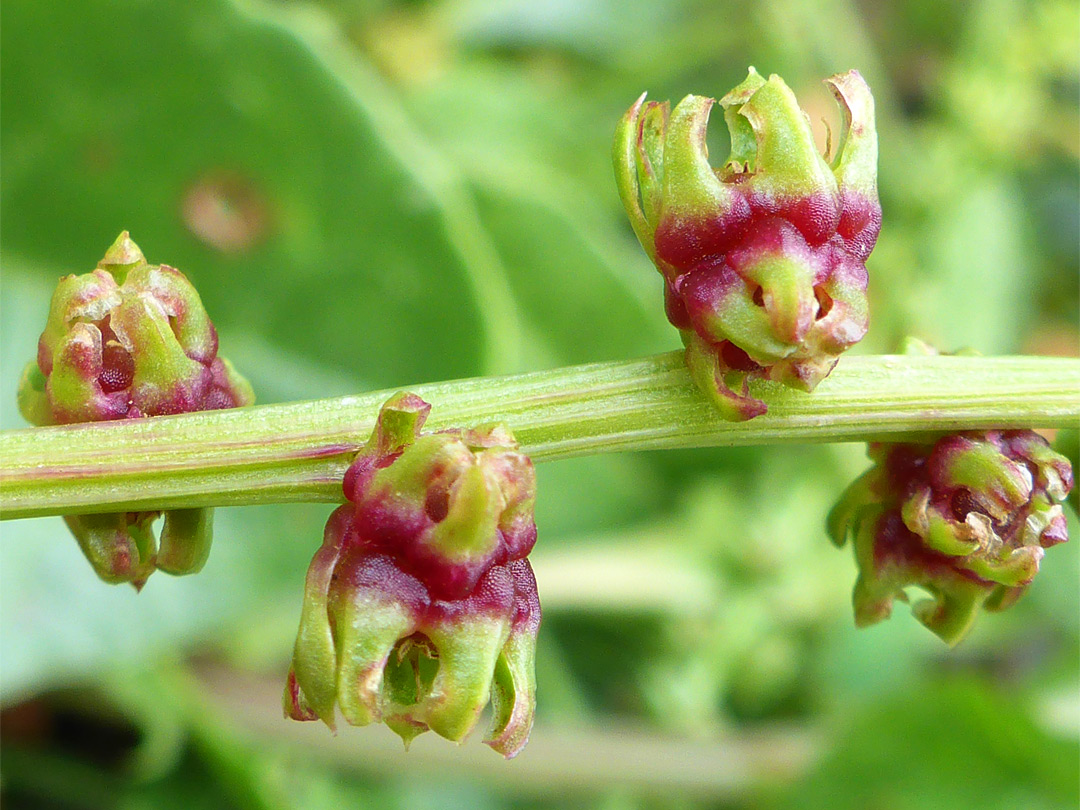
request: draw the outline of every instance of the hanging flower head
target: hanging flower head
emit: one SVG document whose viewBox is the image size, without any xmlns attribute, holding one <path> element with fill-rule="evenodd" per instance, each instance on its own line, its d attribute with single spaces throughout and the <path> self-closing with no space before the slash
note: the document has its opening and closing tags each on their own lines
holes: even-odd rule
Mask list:
<svg viewBox="0 0 1080 810">
<path fill-rule="evenodd" d="M 487 743 L 510 758 L 527 742 L 535 705 L 534 657 L 540 612 L 535 580 L 526 556 L 535 542 L 535 478 L 531 461 L 519 452 L 511 433 L 502 427 L 420 434 L 431 406 L 413 394 L 397 394 L 383 406 L 371 438 L 348 471 L 343 484 L 349 503 L 332 513 L 323 542 L 309 569 L 300 628 L 284 699 L 286 715 L 301 720 L 321 719 L 333 727 L 335 703 L 352 726 L 383 721 L 407 742 L 428 728 L 451 740 L 461 740 L 473 729 L 489 699 L 493 704 L 493 724 Z"/>
<path fill-rule="evenodd" d="M 913 604 L 915 616 L 950 645 L 958 642 L 970 628 L 979 608 L 1002 610 L 1017 601 L 1038 571 L 1045 549 L 1069 539 L 1061 504 L 1074 482 L 1069 461 L 1050 449 L 1045 439 L 1030 430 L 973 432 L 946 436 L 930 443 L 870 444 L 874 467 L 851 485 L 829 517 L 829 533 L 839 546 L 851 535 L 860 574 L 854 592 L 855 622 L 864 627 L 889 617 L 894 599 L 907 600 L 905 588 L 916 586 L 928 591 L 932 598 Z"/>
</svg>

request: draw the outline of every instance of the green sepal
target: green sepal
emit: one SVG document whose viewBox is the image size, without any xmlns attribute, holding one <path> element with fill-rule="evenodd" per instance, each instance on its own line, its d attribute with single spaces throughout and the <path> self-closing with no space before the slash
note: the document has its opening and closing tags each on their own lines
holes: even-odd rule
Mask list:
<svg viewBox="0 0 1080 810">
<path fill-rule="evenodd" d="M 757 137 L 749 120 L 738 111 L 766 82 L 751 65 L 746 79 L 722 97 L 719 102 L 724 111 L 724 117 L 728 128 L 731 147 L 728 159 L 724 166 L 724 175 L 729 178 L 734 175 L 756 172 L 757 164 Z"/>
<path fill-rule="evenodd" d="M 399 453 L 416 441 L 420 431 L 430 412 L 431 406 L 415 394 L 402 391 L 395 394 L 382 405 L 375 426 L 361 454 L 382 457 Z"/>
<path fill-rule="evenodd" d="M 670 117 L 670 103 L 666 101 L 647 103 L 637 132 L 636 165 L 638 175 L 641 180 L 641 202 L 645 217 L 653 229 L 659 219 L 662 206 L 662 195 L 664 175 L 664 153 L 668 122 Z"/>
<path fill-rule="evenodd" d="M 866 505 L 861 513 L 858 525 L 854 527 L 853 538 L 854 555 L 859 573 L 854 587 L 853 600 L 855 623 L 857 627 L 866 627 L 891 617 L 893 599 L 897 597 L 897 588 L 878 568 L 875 551 L 877 525 L 884 512 L 878 507 Z"/>
<path fill-rule="evenodd" d="M 706 216 L 721 217 L 732 209 L 735 192 L 718 177 L 709 162 L 706 140 L 706 133 L 710 111 L 715 99 L 689 94 L 675 106 L 669 117 L 663 153 L 664 159 L 662 191 L 661 219 L 676 222 L 696 219 Z"/>
<path fill-rule="evenodd" d="M 490 700 L 492 680 L 496 664 L 509 635 L 509 621 L 504 618 L 479 615 L 457 620 L 429 628 L 427 634 L 438 650 L 439 668 L 432 684 L 430 695 L 424 706 L 424 720 L 433 731 L 443 737 L 455 741 L 462 741 L 476 725 L 484 708 Z"/>
<path fill-rule="evenodd" d="M 827 516 L 826 525 L 827 534 L 834 545 L 840 548 L 844 546 L 849 536 L 864 519 L 859 515 L 873 500 L 874 488 L 878 478 L 877 469 L 871 468 L 846 488 Z"/>
<path fill-rule="evenodd" d="M 516 450 L 517 444 L 512 434 L 500 426 L 501 435 L 500 446 L 490 447 L 481 456 L 481 463 L 489 476 L 493 477 L 496 482 L 504 504 L 497 527 L 506 534 L 514 535 L 526 526 L 535 524 L 535 507 L 537 491 L 535 468 L 529 457 Z"/>
<path fill-rule="evenodd" d="M 748 187 L 770 199 L 802 198 L 815 194 L 823 194 L 838 197 L 837 180 L 816 146 L 808 118 L 799 106 L 794 94 L 779 76 L 771 74 L 738 109 L 738 114 L 748 119 L 756 138 L 756 158 L 754 174 L 746 180 Z"/>
<path fill-rule="evenodd" d="M 839 140 L 833 152 L 831 168 L 841 190 L 852 190 L 868 198 L 877 198 L 877 169 L 878 149 L 876 132 L 874 100 L 869 87 L 858 71 L 853 70 L 830 77 L 826 82 L 838 102 L 842 115 Z"/>
<path fill-rule="evenodd" d="M 792 353 L 803 339 L 812 325 L 818 308 L 814 293 L 814 280 L 815 268 L 810 254 L 799 255 L 788 250 L 777 252 L 763 252 L 761 256 L 746 266 L 742 273 L 744 277 L 760 286 L 766 315 L 768 319 L 768 336 L 784 349 L 775 359 L 780 360 Z"/>
<path fill-rule="evenodd" d="M 1036 466 L 1034 484 L 1052 498 L 1059 501 L 1066 498 L 1070 488 L 1065 482 L 1065 477 L 1069 476 L 1071 481 L 1071 464 L 1067 456 L 1057 452 L 1048 445 L 1030 436 L 1028 441 L 1022 442 L 1022 456 Z M 1021 445 L 1020 441 L 1014 440 L 1014 445 Z M 1068 430 L 1061 433 L 1067 434 Z"/>
<path fill-rule="evenodd" d="M 52 358 L 52 367 L 47 384 L 48 400 L 53 414 L 60 417 L 64 423 L 96 421 L 106 417 L 107 409 L 104 404 L 107 398 L 98 381 L 98 376 L 101 372 L 102 336 L 98 327 L 91 323 L 77 322 L 72 325 L 65 336 L 56 342 Z"/>
<path fill-rule="evenodd" d="M 185 575 L 197 573 L 204 567 L 211 549 L 213 534 L 213 509 L 209 507 L 168 510 L 163 513 L 164 521 L 160 534 L 156 568 L 172 575 Z"/>
<path fill-rule="evenodd" d="M 641 245 L 655 263 L 655 248 L 653 244 L 653 237 L 655 230 L 655 222 L 650 223 L 642 207 L 642 191 L 638 167 L 638 148 L 642 109 L 646 96 L 644 92 L 621 118 L 616 128 L 613 144 L 613 162 L 618 192 L 633 229 Z"/>
<path fill-rule="evenodd" d="M 982 605 L 983 609 L 989 612 L 1000 612 L 1013 606 L 1025 593 L 1030 583 L 1023 583 L 1015 586 L 998 585 Z"/>
<path fill-rule="evenodd" d="M 104 270 L 96 269 L 90 273 L 82 275 L 70 275 L 62 277 L 53 293 L 46 325 L 39 340 L 39 348 L 43 349 L 50 359 L 74 323 L 100 321 L 122 300 L 120 289 L 114 278 Z M 51 369 L 42 368 L 43 372 L 51 373 Z"/>
<path fill-rule="evenodd" d="M 416 619 L 404 605 L 381 592 L 347 585 L 341 589 L 340 597 L 332 600 L 329 609 L 333 612 L 338 666 L 336 689 L 337 699 L 342 715 L 350 725 L 361 726 L 382 720 L 383 673 L 389 656 L 395 645 L 417 629 Z"/>
<path fill-rule="evenodd" d="M 1053 503 L 1043 496 L 1037 496 L 1032 499 L 1027 518 L 1021 530 L 1021 544 L 1025 546 L 1034 546 L 1041 545 L 1043 540 L 1043 534 L 1053 523 L 1066 520 L 1061 504 Z"/>
<path fill-rule="evenodd" d="M 498 547 L 499 539 L 497 531 L 500 517 L 506 505 L 497 474 L 484 463 L 485 456 L 482 452 L 475 463 L 461 471 L 450 489 L 448 514 L 419 539 L 419 545 L 436 552 L 445 560 L 455 563 L 487 558 Z"/>
<path fill-rule="evenodd" d="M 972 555 L 965 563 L 966 568 L 979 577 L 1007 587 L 1012 587 L 1029 583 L 1038 572 L 1040 563 L 1045 553 L 1040 546 L 1025 546 L 1011 550 L 1002 549 L 1001 555 Z"/>
<path fill-rule="evenodd" d="M 869 326 L 869 304 L 865 290 L 844 281 L 835 274 L 819 287 L 833 301 L 830 310 L 823 316 L 819 315 L 804 341 L 803 353 L 812 357 L 822 355 L 828 356 L 834 363 L 840 354 L 864 336 Z"/>
<path fill-rule="evenodd" d="M 1026 502 L 1032 494 L 1033 479 L 1029 470 L 1024 466 L 1008 459 L 992 444 L 965 440 L 964 445 L 951 455 L 945 473 L 945 483 L 949 486 L 967 488 L 996 519 L 1001 519 L 1012 510 Z"/>
<path fill-rule="evenodd" d="M 769 313 L 754 303 L 752 292 L 747 284 L 738 284 L 731 287 L 724 296 L 716 301 L 716 305 L 705 325 L 711 337 L 729 340 L 743 350 L 753 360 L 762 365 L 769 365 L 786 357 L 794 351 L 795 347 L 778 339 L 771 333 Z"/>
<path fill-rule="evenodd" d="M 140 248 L 130 237 L 129 232 L 125 230 L 117 238 L 97 264 L 97 268 L 107 272 L 115 279 L 118 284 L 123 284 L 131 270 L 138 266 L 146 264 L 145 258 Z"/>
<path fill-rule="evenodd" d="M 930 598 L 921 599 L 912 605 L 912 613 L 914 617 L 951 647 L 959 643 L 970 630 L 987 595 L 985 590 L 975 585 L 967 586 L 959 584 L 947 590 L 940 589 Z"/>
<path fill-rule="evenodd" d="M 973 523 L 955 521 L 951 516 L 942 514 L 930 504 L 931 492 L 928 487 L 921 487 L 901 504 L 901 517 L 906 527 L 924 540 L 929 548 L 944 554 L 955 556 L 965 556 L 978 550 L 988 539 L 984 530 L 981 534 L 978 530 L 985 528 Z"/>
<path fill-rule="evenodd" d="M 746 373 L 730 371 L 721 367 L 717 353 L 694 332 L 679 330 L 686 350 L 685 360 L 690 377 L 701 391 L 707 395 L 724 419 L 731 421 L 744 421 L 765 413 L 767 409 L 765 403 L 750 396 Z M 732 384 L 740 386 L 739 394 L 733 389 Z"/>
<path fill-rule="evenodd" d="M 525 628 L 513 630 L 497 660 L 492 680 L 492 724 L 484 743 L 508 759 L 513 758 L 523 749 L 528 740 L 532 728 L 536 704 L 536 682 L 535 673 L 536 633 Z"/>
<path fill-rule="evenodd" d="M 342 532 L 351 514 L 350 506 L 338 507 L 329 519 L 324 534 L 324 541 L 312 560 L 306 576 L 300 623 L 293 654 L 292 669 L 304 704 L 331 729 L 335 728 L 334 708 L 337 697 L 338 656 L 330 623 L 329 608 L 329 592 L 335 567 L 341 555 Z M 286 699 L 290 696 L 287 686 Z"/>
<path fill-rule="evenodd" d="M 131 384 L 132 398 L 139 403 L 144 413 L 155 414 L 171 410 L 176 402 L 191 403 L 197 401 L 201 386 L 206 384 L 206 369 L 202 364 L 188 356 L 179 342 L 170 323 L 170 316 L 155 299 L 144 295 L 127 296 L 111 313 L 110 324 L 121 343 L 131 354 L 134 367 L 134 376 Z"/>
</svg>

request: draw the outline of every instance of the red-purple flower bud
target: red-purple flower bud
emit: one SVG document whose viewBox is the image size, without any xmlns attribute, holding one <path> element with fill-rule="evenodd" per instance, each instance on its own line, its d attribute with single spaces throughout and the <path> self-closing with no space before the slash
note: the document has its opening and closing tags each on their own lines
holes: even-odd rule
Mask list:
<svg viewBox="0 0 1080 810">
<path fill-rule="evenodd" d="M 334 512 L 308 573 L 302 617 L 284 700 L 286 715 L 299 720 L 321 719 L 333 728 L 335 703 L 348 723 L 359 726 L 382 720 L 407 742 L 428 728 L 449 739 L 461 740 L 472 730 L 489 699 L 494 705 L 493 725 L 487 743 L 509 758 L 527 742 L 535 707 L 534 656 L 541 611 L 531 568 L 525 557 L 535 542 L 535 478 L 531 461 L 519 452 L 510 432 L 501 427 L 419 434 L 431 406 L 413 394 L 398 394 L 383 406 L 371 438 L 348 471 L 343 484 L 349 503 Z"/>
<path fill-rule="evenodd" d="M 893 599 L 906 599 L 904 588 L 919 585 L 933 596 L 912 606 L 917 618 L 949 644 L 956 644 L 971 627 L 979 607 L 999 611 L 1017 601 L 1037 573 L 1044 549 L 1068 539 L 1065 518 L 1059 503 L 1073 486 L 1072 467 L 1064 457 L 1052 451 L 1044 439 L 1030 430 L 976 432 L 945 436 L 930 444 L 874 444 L 869 447 L 875 466 L 851 485 L 829 517 L 829 532 L 839 546 L 852 535 L 860 574 L 854 592 L 856 623 L 862 627 L 889 617 Z"/>
<path fill-rule="evenodd" d="M 149 265 L 137 245 L 123 232 L 91 273 L 62 277 L 53 295 L 48 320 L 39 341 L 37 356 L 24 370 L 18 394 L 20 412 L 33 424 L 41 425 L 113 420 L 243 406 L 255 401 L 250 386 L 217 351 L 217 334 L 194 288 L 181 272 L 165 265 Z M 109 582 L 130 582 L 139 588 L 156 568 L 175 574 L 195 573 L 204 565 L 211 543 L 211 509 L 167 511 L 159 539 L 150 527 L 160 512 L 69 516 L 64 518 L 99 576 Z"/>
<path fill-rule="evenodd" d="M 748 419 L 765 412 L 765 405 L 747 394 L 746 381 L 751 376 L 766 377 L 808 391 L 829 373 L 842 352 L 862 338 L 868 327 L 866 259 L 876 242 L 881 220 L 876 187 L 877 149 L 872 95 L 856 70 L 827 79 L 844 115 L 836 153 L 824 159 L 817 151 L 808 120 L 783 80 L 774 75 L 765 81 L 752 67 L 746 80 L 720 100 L 731 137 L 731 155 L 719 170 L 710 166 L 704 137 L 713 99 L 689 95 L 671 111 L 668 102 L 645 102 L 644 94 L 627 112 L 615 133 L 614 160 L 619 192 L 639 240 L 664 277 L 667 317 L 681 332 L 691 375 L 729 419 Z"/>
<path fill-rule="evenodd" d="M 165 265 L 149 265 L 136 245 L 124 231 L 92 273 L 61 278 L 54 294 L 47 323 L 39 341 L 37 362 L 28 368 L 20 394 L 20 407 L 27 418 L 36 424 L 67 424 L 237 407 L 253 402 L 252 389 L 225 359 L 217 356 L 217 334 L 193 286 L 180 271 Z"/>
</svg>

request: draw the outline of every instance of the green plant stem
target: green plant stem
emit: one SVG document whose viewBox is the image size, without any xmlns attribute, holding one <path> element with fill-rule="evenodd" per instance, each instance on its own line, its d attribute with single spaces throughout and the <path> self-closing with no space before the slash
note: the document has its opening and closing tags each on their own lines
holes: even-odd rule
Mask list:
<svg viewBox="0 0 1080 810">
<path fill-rule="evenodd" d="M 636 360 L 587 365 L 495 378 L 480 378 L 408 387 L 434 406 L 426 428 L 467 427 L 498 420 L 510 427 L 533 460 L 546 461 L 611 451 L 752 444 L 895 440 L 919 434 L 967 429 L 1074 426 L 1080 418 L 1080 360 L 1063 358 L 882 356 L 845 358 L 812 395 L 760 380 L 751 385 L 751 393 L 769 403 L 769 413 L 745 423 L 725 422 L 693 387 L 678 352 Z M 356 396 L 146 419 L 0 432 L 0 516 L 6 519 L 60 514 L 299 501 L 340 501 L 342 475 L 359 446 L 365 441 L 388 390 Z"/>
</svg>

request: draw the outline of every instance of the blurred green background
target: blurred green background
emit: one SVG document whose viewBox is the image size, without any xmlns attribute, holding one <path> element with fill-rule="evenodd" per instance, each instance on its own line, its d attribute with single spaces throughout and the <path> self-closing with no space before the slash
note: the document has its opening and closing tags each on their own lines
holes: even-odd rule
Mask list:
<svg viewBox="0 0 1080 810">
<path fill-rule="evenodd" d="M 615 121 L 643 89 L 656 99 L 726 92 L 749 65 L 785 76 L 815 120 L 837 118 L 819 78 L 857 66 L 878 99 L 884 232 L 870 262 L 873 325 L 859 352 L 891 351 L 905 334 L 986 353 L 1077 353 L 1080 12 L 1075 2 L 580 0 L 326 0 L 319 4 L 246 0 L 6 1 L 2 16 L 0 420 L 5 428 L 24 426 L 13 405 L 17 374 L 34 349 L 58 275 L 89 270 L 121 229 L 129 229 L 150 260 L 180 266 L 196 284 L 221 334 L 222 351 L 252 380 L 262 403 L 648 354 L 679 346 L 662 315 L 660 278 L 636 244 L 616 196 L 608 151 Z M 0 790 L 6 808 L 694 808 L 1072 808 L 1080 796 L 1080 539 L 1050 552 L 1028 596 L 1010 613 L 982 617 L 970 639 L 950 653 L 899 605 L 891 622 L 857 633 L 849 611 L 854 562 L 827 542 L 822 521 L 834 497 L 866 464 L 860 445 L 627 454 L 541 465 L 535 565 L 545 612 L 538 657 L 539 706 L 533 742 L 508 764 L 473 739 L 460 748 L 425 734 L 407 755 L 385 727 L 340 731 L 282 720 L 278 701 L 295 633 L 304 573 L 329 509 L 322 505 L 219 509 L 214 554 L 198 578 L 154 577 L 141 595 L 97 582 L 59 519 L 3 523 L 0 553 Z M 714 155 L 726 154 L 722 125 L 709 132 Z"/>
</svg>

